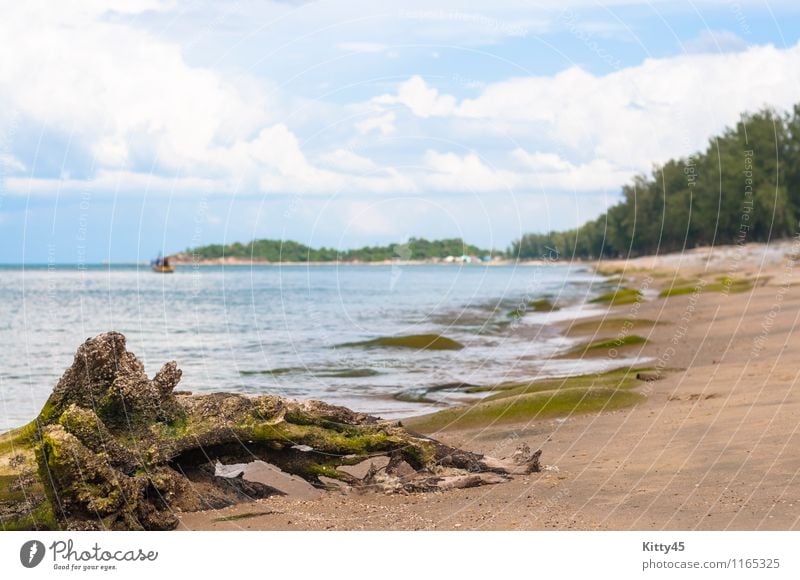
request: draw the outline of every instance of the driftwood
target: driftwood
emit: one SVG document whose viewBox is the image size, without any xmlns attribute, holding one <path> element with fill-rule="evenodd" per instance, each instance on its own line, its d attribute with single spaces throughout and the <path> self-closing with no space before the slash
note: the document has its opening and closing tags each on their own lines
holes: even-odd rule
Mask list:
<svg viewBox="0 0 800 580">
<path fill-rule="evenodd" d="M 112 332 L 92 338 L 79 347 L 72 366 L 64 373 L 36 421 L 0 438 L 0 466 L 7 464 L 12 475 L 0 480 L 0 520 L 3 528 L 134 529 L 172 529 L 179 523 L 175 512 L 219 507 L 281 493 L 273 487 L 238 477 L 220 477 L 214 467 L 263 460 L 320 488 L 329 487 L 332 479 L 352 488 L 408 493 L 451 489 L 506 481 L 512 475 L 538 471 L 540 450 L 532 454 L 525 445 L 510 459 L 498 459 L 451 447 L 392 422 L 317 401 L 294 401 L 275 396 L 247 396 L 227 393 L 193 394 L 174 390 L 182 375 L 175 362 L 166 363 L 152 379 L 146 376 L 142 363 L 127 349 L 124 335 Z M 389 457 L 388 465 L 359 478 L 339 469 L 378 455 Z"/>
</svg>

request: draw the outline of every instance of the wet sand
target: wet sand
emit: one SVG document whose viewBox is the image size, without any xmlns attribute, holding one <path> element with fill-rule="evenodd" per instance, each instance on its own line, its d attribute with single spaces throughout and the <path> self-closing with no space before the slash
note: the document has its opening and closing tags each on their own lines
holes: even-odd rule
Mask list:
<svg viewBox="0 0 800 580">
<path fill-rule="evenodd" d="M 728 247 L 712 253 L 702 249 L 679 255 L 600 264 L 600 270 L 622 276 L 625 287 L 644 289 L 645 301 L 610 307 L 606 317 L 657 320 L 660 324 L 634 333 L 645 336 L 649 343 L 626 348 L 626 353 L 653 358 L 647 365 L 660 367 L 664 378 L 636 387 L 647 398 L 635 407 L 614 412 L 498 424 L 469 430 L 442 430 L 434 435 L 446 443 L 495 456 L 510 455 L 521 441 L 542 449 L 545 470 L 504 484 L 435 494 L 387 495 L 375 493 L 327 492 L 312 500 L 276 497 L 221 510 L 182 514 L 180 529 L 326 530 L 490 529 L 509 530 L 566 529 L 788 530 L 800 528 L 800 345 L 800 264 L 792 261 L 800 245 L 787 242 L 770 246 Z M 660 299 L 656 292 L 671 285 L 694 287 L 698 274 L 705 282 L 701 290 Z M 744 290 L 719 279 L 749 279 L 755 286 Z M 614 337 L 617 332 L 599 332 L 588 339 Z M 615 356 L 607 350 L 593 356 Z"/>
</svg>

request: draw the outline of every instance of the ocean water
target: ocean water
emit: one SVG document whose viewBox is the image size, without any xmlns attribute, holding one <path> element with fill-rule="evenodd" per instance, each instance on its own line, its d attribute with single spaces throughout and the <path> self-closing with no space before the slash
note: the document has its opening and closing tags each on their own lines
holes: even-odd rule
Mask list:
<svg viewBox="0 0 800 580">
<path fill-rule="evenodd" d="M 608 287 L 603 279 L 587 268 L 568 266 L 401 265 L 371 266 L 298 266 L 180 267 L 173 275 L 155 274 L 145 266 L 52 266 L 0 267 L 0 430 L 22 425 L 36 415 L 82 341 L 103 331 L 116 330 L 126 334 L 129 348 L 142 360 L 151 377 L 165 361 L 175 359 L 183 371 L 181 390 L 271 393 L 294 398 L 316 398 L 390 418 L 422 413 L 470 398 L 458 384 L 482 385 L 547 376 L 559 376 L 606 368 L 615 361 L 580 362 L 549 358 L 574 343 L 557 331 L 554 322 L 603 312 L 586 301 Z M 441 334 L 465 344 L 461 351 L 442 351 L 352 347 L 341 344 L 380 337 L 423 333 Z M 520 303 L 546 297 L 566 307 L 553 313 L 528 313 L 516 322 L 508 313 Z"/>
</svg>

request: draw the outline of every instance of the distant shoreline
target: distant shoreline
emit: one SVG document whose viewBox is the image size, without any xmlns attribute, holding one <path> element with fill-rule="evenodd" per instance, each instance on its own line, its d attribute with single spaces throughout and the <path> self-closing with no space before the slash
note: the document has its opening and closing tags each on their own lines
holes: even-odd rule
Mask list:
<svg viewBox="0 0 800 580">
<path fill-rule="evenodd" d="M 290 266 L 325 266 L 330 267 L 347 266 L 432 266 L 453 267 L 468 266 L 472 267 L 481 266 L 491 267 L 502 266 L 563 266 L 572 264 L 591 265 L 595 262 L 586 261 L 520 260 L 497 260 L 486 262 L 450 262 L 427 260 L 404 261 L 399 260 L 367 262 L 363 261 L 345 261 L 277 262 L 241 259 L 215 259 L 194 262 L 170 260 L 170 263 L 180 269 L 186 269 L 196 267 L 213 267 L 217 266 L 236 267 L 269 266 L 281 267 Z M 132 268 L 137 267 L 147 270 L 151 267 L 150 261 L 121 261 L 114 262 L 68 263 L 69 262 L 49 263 L 40 262 L 32 263 L 6 263 L 0 264 L 0 268 L 27 269 L 72 269 L 76 270 L 106 268 Z"/>
<path fill-rule="evenodd" d="M 532 265 L 563 265 L 567 262 L 555 263 L 542 260 L 523 261 L 507 260 L 500 260 L 469 262 L 446 262 L 442 260 L 405 260 L 363 261 L 308 261 L 274 262 L 265 260 L 233 258 L 219 258 L 217 259 L 193 261 L 171 260 L 170 262 L 177 267 L 190 267 L 229 266 L 243 267 L 252 266 L 365 266 L 409 266 L 430 265 L 451 267 L 464 266 L 487 266 Z"/>
</svg>

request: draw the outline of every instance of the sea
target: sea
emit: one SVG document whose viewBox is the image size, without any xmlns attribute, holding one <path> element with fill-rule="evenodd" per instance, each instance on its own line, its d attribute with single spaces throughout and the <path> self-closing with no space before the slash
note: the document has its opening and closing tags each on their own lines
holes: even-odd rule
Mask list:
<svg viewBox="0 0 800 580">
<path fill-rule="evenodd" d="M 399 263 L 390 265 L 327 265 L 179 266 L 174 274 L 156 274 L 146 265 L 54 265 L 0 266 L 0 431 L 23 425 L 37 414 L 65 369 L 71 364 L 77 347 L 88 338 L 111 329 L 126 334 L 127 344 L 153 376 L 166 361 L 176 360 L 183 373 L 180 389 L 198 393 L 220 391 L 254 394 L 274 394 L 297 399 L 319 399 L 390 419 L 426 413 L 482 396 L 469 387 L 599 371 L 631 363 L 623 359 L 580 361 L 557 357 L 579 340 L 565 336 L 558 323 L 604 313 L 604 308 L 589 301 L 609 288 L 609 280 L 580 265 L 423 265 Z M 464 345 L 459 351 L 351 345 L 360 341 L 421 334 L 441 335 Z M 542 299 L 558 304 L 560 309 L 550 312 L 519 311 L 530 301 Z"/>
</svg>

